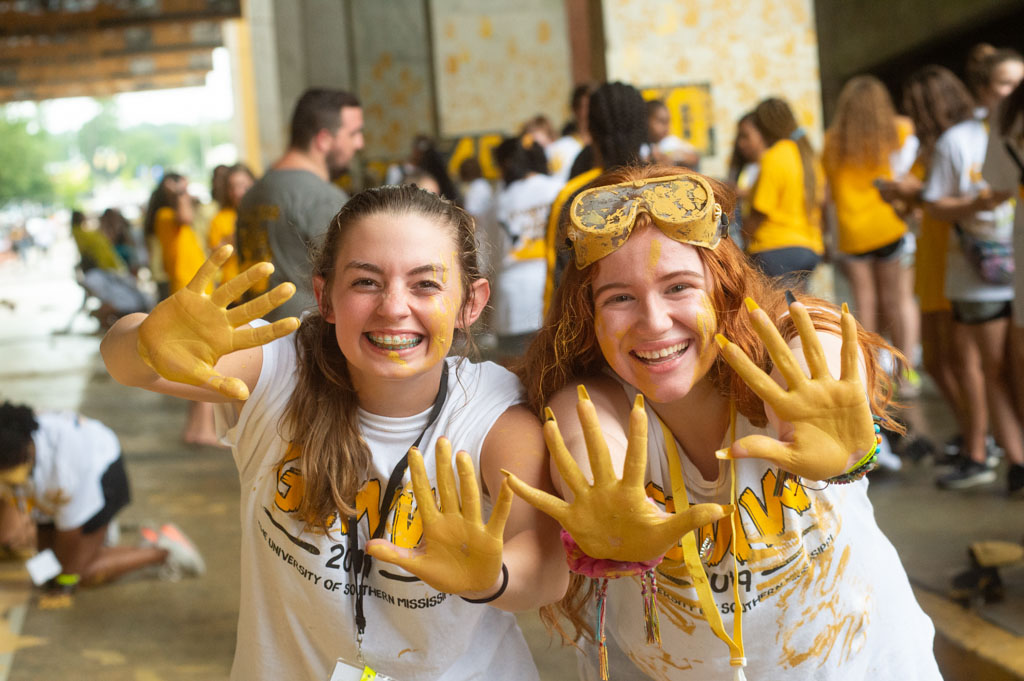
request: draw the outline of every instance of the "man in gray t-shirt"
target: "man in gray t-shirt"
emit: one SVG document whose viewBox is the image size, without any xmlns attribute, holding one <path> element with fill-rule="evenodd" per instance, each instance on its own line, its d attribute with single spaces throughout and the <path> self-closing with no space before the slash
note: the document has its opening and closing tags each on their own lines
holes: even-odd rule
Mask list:
<svg viewBox="0 0 1024 681">
<path fill-rule="evenodd" d="M 311 281 L 311 250 L 327 230 L 331 220 L 348 199 L 347 194 L 328 180 L 343 171 L 363 144 L 363 117 L 360 105 L 354 95 L 340 90 L 309 89 L 300 97 L 292 116 L 289 149 L 244 196 L 238 209 L 237 240 L 241 270 L 261 261 L 273 262 L 275 269 L 268 286 L 253 290 L 254 295 L 286 281 L 293 282 L 298 290 L 293 298 L 267 315 L 269 321 L 298 315 L 315 304 Z"/>
</svg>

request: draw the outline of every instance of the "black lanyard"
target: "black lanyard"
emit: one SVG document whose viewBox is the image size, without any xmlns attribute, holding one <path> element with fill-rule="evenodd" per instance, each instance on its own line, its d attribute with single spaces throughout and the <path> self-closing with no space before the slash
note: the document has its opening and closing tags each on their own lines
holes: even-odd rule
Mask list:
<svg viewBox="0 0 1024 681">
<path fill-rule="evenodd" d="M 363 596 L 362 587 L 370 571 L 372 559 L 364 550 L 359 548 L 357 521 L 357 517 L 349 517 L 347 527 L 347 551 L 346 560 L 355 591 L 355 619 L 357 634 L 361 650 L 361 639 L 366 627 L 366 620 L 363 607 Z M 408 465 L 408 450 L 392 471 L 382 497 L 378 525 L 370 538 L 377 539 L 383 536 L 387 518 Z M 440 383 L 427 423 L 409 449 L 418 448 L 423 437 L 439 416 L 445 402 L 448 390 L 448 368 L 447 361 L 443 361 Z"/>
</svg>

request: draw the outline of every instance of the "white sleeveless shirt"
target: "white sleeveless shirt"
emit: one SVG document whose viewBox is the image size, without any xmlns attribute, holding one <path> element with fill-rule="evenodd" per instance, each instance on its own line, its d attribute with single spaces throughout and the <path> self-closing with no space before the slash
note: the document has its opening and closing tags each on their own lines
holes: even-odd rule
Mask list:
<svg viewBox="0 0 1024 681">
<path fill-rule="evenodd" d="M 264 345 L 260 380 L 236 420 L 232 406 L 218 406 L 218 430 L 233 450 L 241 481 L 241 598 L 237 644 L 231 678 L 236 681 L 299 679 L 327 681 L 338 657 L 357 665 L 353 588 L 345 557 L 347 539 L 336 520 L 331 535 L 307 531 L 295 512 L 301 491 L 301 474 L 297 465 L 279 465 L 290 445 L 281 435 L 281 419 L 297 376 L 297 356 L 292 336 Z M 368 667 L 401 681 L 427 680 L 462 681 L 471 679 L 536 680 L 538 675 L 529 650 L 512 614 L 436 591 L 398 567 L 375 560 L 364 587 L 364 607 L 367 623 L 361 651 Z M 511 373 L 492 363 L 474 364 L 449 358 L 449 392 L 441 413 L 419 445 L 434 489 L 434 442 L 446 435 L 456 450 L 468 450 L 478 471 L 481 446 L 492 425 L 509 407 L 522 401 L 522 387 Z M 407 471 L 398 501 L 386 519 L 379 519 L 380 499 L 392 470 L 428 422 L 429 411 L 408 418 L 387 418 L 359 411 L 361 431 L 372 453 L 373 476 L 364 484 L 357 500 L 359 545 L 362 549 L 379 522 L 387 522 L 384 537 L 401 546 L 416 546 L 422 530 Z M 483 499 L 486 518 L 492 501 Z"/>
<path fill-rule="evenodd" d="M 732 635 L 734 610 L 741 607 L 748 681 L 784 679 L 942 681 L 932 653 L 933 625 L 915 600 L 896 551 L 875 522 L 866 479 L 842 486 L 809 481 L 805 487 L 790 484 L 779 498 L 773 496 L 776 468 L 760 458 L 735 460 L 737 506 L 743 535 L 736 540 L 740 605 L 733 598 L 734 560 L 728 519 L 697 530 L 698 548 L 709 535 L 714 543 L 703 563 L 727 634 Z M 666 681 L 732 679 L 729 647 L 713 633 L 703 614 L 678 547 L 656 568 L 662 646 L 646 645 L 643 605 L 638 577 L 609 581 L 607 634 L 648 678 Z M 664 437 L 658 417 L 649 404 L 648 461 L 646 484 L 648 493 L 662 509 L 673 494 Z M 719 461 L 719 475 L 715 481 L 706 481 L 676 442 L 690 503 L 730 503 L 731 462 Z M 758 433 L 775 436 L 737 414 L 736 439 Z M 624 386 L 631 403 L 636 389 Z"/>
</svg>

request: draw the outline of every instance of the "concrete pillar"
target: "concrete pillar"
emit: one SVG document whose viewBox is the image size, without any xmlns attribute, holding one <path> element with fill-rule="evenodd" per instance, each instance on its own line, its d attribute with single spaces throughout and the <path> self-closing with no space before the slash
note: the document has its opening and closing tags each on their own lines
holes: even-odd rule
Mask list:
<svg viewBox="0 0 1024 681">
<path fill-rule="evenodd" d="M 546 114 L 558 127 L 567 114 L 569 94 L 572 88 L 569 40 L 564 0 L 432 0 L 430 4 L 440 135 L 447 137 L 498 131 L 513 133 L 528 119 L 537 114 Z"/>
<path fill-rule="evenodd" d="M 770 0 L 759 3 L 737 0 L 602 0 L 608 81 L 621 80 L 643 89 L 706 83 L 710 101 L 693 98 L 691 125 L 710 131 L 700 170 L 719 177 L 725 174 L 734 139 L 737 120 L 767 96 L 780 96 L 789 102 L 817 152 L 821 150 L 822 130 L 817 39 L 813 0 Z"/>
<path fill-rule="evenodd" d="M 243 4 L 245 19 L 249 28 L 250 47 L 249 56 L 255 86 L 253 100 L 241 102 L 243 107 L 255 107 L 260 163 L 265 168 L 282 153 L 287 142 L 286 128 L 289 115 L 282 111 L 282 98 L 279 76 L 279 62 L 277 50 L 277 33 L 275 26 L 274 0 L 248 0 Z"/>
</svg>

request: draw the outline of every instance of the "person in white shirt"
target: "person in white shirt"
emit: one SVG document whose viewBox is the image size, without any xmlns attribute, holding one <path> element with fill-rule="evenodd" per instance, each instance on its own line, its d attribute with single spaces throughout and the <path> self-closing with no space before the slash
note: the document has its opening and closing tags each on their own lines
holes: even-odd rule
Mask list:
<svg viewBox="0 0 1024 681">
<path fill-rule="evenodd" d="M 1024 80 L 1005 99 L 997 115 L 993 116 L 988 147 L 982 171 L 983 178 L 996 194 L 1017 194 L 1017 203 L 1014 213 L 1013 244 L 1014 255 L 1024 253 L 1024 207 L 1020 203 L 1024 198 Z M 1013 288 L 1014 293 L 1010 334 L 1012 379 L 1015 386 L 1024 386 L 1024 267 L 1017 256 L 1017 266 L 1014 271 Z M 1012 461 L 1008 471 L 1008 488 L 1011 494 L 1019 494 L 1024 488 L 1024 466 Z M 1024 396 L 1017 394 L 1015 404 L 1018 420 L 1024 424 Z"/>
<path fill-rule="evenodd" d="M 495 213 L 497 242 L 493 249 L 496 254 L 495 307 L 492 323 L 498 339 L 498 350 L 503 360 L 510 361 L 520 356 L 543 322 L 543 301 L 547 267 L 545 252 L 545 232 L 552 203 L 562 187 L 561 181 L 546 174 L 544 151 L 538 143 L 525 144 L 522 137 L 507 138 L 495 150 L 495 159 L 502 172 L 503 185 L 497 196 Z"/>
<path fill-rule="evenodd" d="M 68 411 L 35 411 L 30 407 L 5 401 L 0 406 L 0 539 L 2 545 L 12 549 L 36 548 L 40 551 L 52 550 L 62 570 L 46 587 L 69 593 L 79 587 L 103 584 L 140 569 L 160 566 L 160 574 L 169 578 L 201 575 L 206 568 L 197 549 L 177 526 L 168 522 L 159 528 L 144 526 L 142 542 L 136 545 L 110 543 L 115 516 L 130 503 L 130 487 L 118 437 L 110 428 L 96 420 Z"/>
<path fill-rule="evenodd" d="M 650 160 L 655 163 L 677 165 L 695 169 L 699 166 L 700 154 L 695 146 L 671 132 L 671 120 L 670 111 L 663 100 L 649 100 L 647 104 L 648 124 L 648 139 Z"/>
<path fill-rule="evenodd" d="M 1008 366 L 1011 315 L 1014 296 L 1012 276 L 995 277 L 980 266 L 973 255 L 979 243 L 996 244 L 1005 251 L 1003 258 L 1011 267 L 1013 262 L 1014 207 L 1009 201 L 1012 191 L 993 191 L 984 180 L 982 172 L 989 141 L 989 121 L 972 118 L 947 129 L 936 142 L 929 173 L 922 193 L 925 209 L 931 217 L 952 223 L 954 231 L 948 246 L 945 293 L 951 301 L 955 323 L 965 330 L 980 355 L 989 416 L 996 442 L 1003 448 L 1015 474 L 1007 483 L 1010 493 L 1019 492 L 1024 481 L 1015 468 L 1024 465 L 1024 428 L 1015 407 Z M 1024 60 L 1012 50 L 993 50 L 986 60 L 989 86 L 975 91 L 985 112 L 995 112 L 1001 101 L 1024 77 Z M 941 487 L 958 488 L 993 482 L 996 478 L 993 463 L 976 454 L 936 481 Z"/>
<path fill-rule="evenodd" d="M 562 596 L 567 581 L 555 524 L 527 505 L 512 501 L 501 471 L 505 469 L 552 489 L 539 420 L 520 405 L 523 391 L 515 377 L 500 367 L 447 356 L 457 338 L 469 343 L 468 330 L 486 305 L 490 287 L 477 268 L 473 219 L 455 204 L 412 186 L 388 186 L 357 193 L 333 219 L 312 268 L 317 308 L 301 321 L 291 317 L 267 325 L 255 319 L 291 296 L 294 286 L 284 283 L 249 304 L 228 309 L 228 304 L 272 269 L 264 262 L 205 296 L 203 287 L 230 253 L 229 246 L 216 252 L 186 289 L 145 315 L 126 317 L 107 334 L 101 348 L 108 369 L 118 382 L 159 392 L 218 402 L 218 431 L 233 450 L 242 488 L 242 596 L 232 680 L 360 678 L 368 669 L 398 680 L 537 679 L 537 671 L 512 612 L 534 608 Z M 451 446 L 464 450 L 456 456 L 460 491 L 455 491 Z"/>
</svg>

